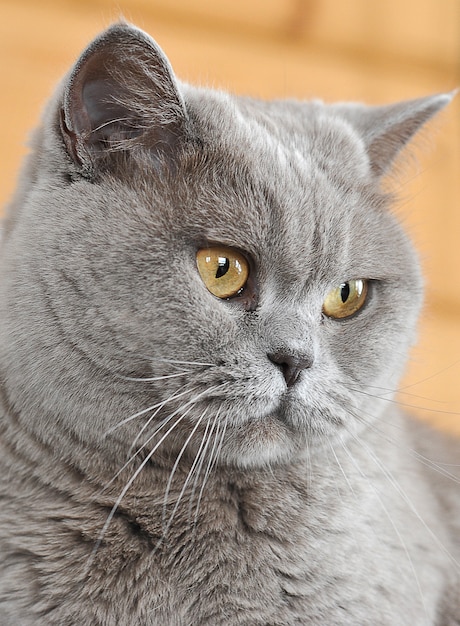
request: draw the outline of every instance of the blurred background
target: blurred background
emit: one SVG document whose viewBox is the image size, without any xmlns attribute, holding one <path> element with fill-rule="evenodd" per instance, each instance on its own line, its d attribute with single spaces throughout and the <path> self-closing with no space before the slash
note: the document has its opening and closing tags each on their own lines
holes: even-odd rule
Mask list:
<svg viewBox="0 0 460 626">
<path fill-rule="evenodd" d="M 401 100 L 460 87 L 460 0 L 117 0 L 0 0 L 0 114 L 3 121 L 0 148 L 0 206 L 4 206 L 13 191 L 22 156 L 26 153 L 28 133 L 38 122 L 43 104 L 62 74 L 71 66 L 87 43 L 102 29 L 122 17 L 149 32 L 165 50 L 178 76 L 184 80 L 260 97 L 317 97 L 326 101 L 359 100 L 374 104 Z M 395 211 L 406 224 L 421 254 L 427 282 L 426 306 L 420 328 L 420 342 L 412 355 L 408 374 L 401 386 L 399 401 L 414 413 L 451 431 L 460 432 L 460 93 L 452 105 L 436 120 L 417 147 L 417 162 L 412 162 L 399 179 L 391 181 L 400 195 Z"/>
</svg>

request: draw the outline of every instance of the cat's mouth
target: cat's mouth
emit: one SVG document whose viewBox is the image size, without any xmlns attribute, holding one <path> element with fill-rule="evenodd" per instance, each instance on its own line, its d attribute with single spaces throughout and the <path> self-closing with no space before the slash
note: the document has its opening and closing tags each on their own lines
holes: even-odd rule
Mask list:
<svg viewBox="0 0 460 626">
<path fill-rule="evenodd" d="M 283 390 L 279 389 L 275 390 L 272 389 L 270 394 L 248 398 L 246 394 L 225 399 L 221 397 L 215 397 L 216 409 L 220 414 L 222 419 L 227 419 L 228 425 L 238 428 L 254 427 L 262 432 L 271 424 L 277 424 L 292 432 L 305 431 L 314 412 L 317 417 L 318 412 L 307 405 L 301 393 L 294 389 L 287 388 Z"/>
</svg>

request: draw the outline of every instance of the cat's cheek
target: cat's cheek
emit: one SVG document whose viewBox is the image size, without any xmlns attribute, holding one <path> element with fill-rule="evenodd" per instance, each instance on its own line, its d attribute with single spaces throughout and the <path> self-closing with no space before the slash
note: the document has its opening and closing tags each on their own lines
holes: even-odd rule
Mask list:
<svg viewBox="0 0 460 626">
<path fill-rule="evenodd" d="M 399 347 L 405 342 L 412 329 L 413 324 L 409 321 L 402 326 L 394 321 L 399 319 L 390 303 L 394 300 L 382 290 L 380 294 L 375 287 L 370 290 L 370 299 L 362 309 L 348 319 L 340 320 L 324 318 L 322 326 L 323 353 L 329 354 L 342 374 L 352 381 L 360 381 L 368 383 L 379 378 L 385 370 L 394 369 L 396 363 L 392 363 Z"/>
</svg>

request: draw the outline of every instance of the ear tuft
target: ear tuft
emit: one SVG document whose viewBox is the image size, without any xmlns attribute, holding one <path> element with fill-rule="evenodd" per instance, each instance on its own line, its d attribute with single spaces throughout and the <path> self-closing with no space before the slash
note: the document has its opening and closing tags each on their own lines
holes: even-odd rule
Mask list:
<svg viewBox="0 0 460 626">
<path fill-rule="evenodd" d="M 71 73 L 65 91 L 61 117 L 61 130 L 69 153 L 86 174 L 90 174 L 101 162 L 101 158 L 111 151 L 128 148 L 139 138 L 146 137 L 158 156 L 171 152 L 181 133 L 187 116 L 184 102 L 170 64 L 160 48 L 147 34 L 127 24 L 116 24 L 96 38 L 83 53 Z"/>
</svg>

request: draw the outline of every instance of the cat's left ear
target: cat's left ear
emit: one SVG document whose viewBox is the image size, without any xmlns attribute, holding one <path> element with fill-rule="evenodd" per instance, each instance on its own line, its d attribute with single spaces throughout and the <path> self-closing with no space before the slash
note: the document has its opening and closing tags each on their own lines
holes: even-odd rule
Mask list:
<svg viewBox="0 0 460 626">
<path fill-rule="evenodd" d="M 381 177 L 388 172 L 401 151 L 425 123 L 449 103 L 454 96 L 455 92 L 448 94 L 440 94 L 384 106 L 368 106 L 356 104 L 339 104 L 333 106 L 359 133 L 365 144 L 370 161 L 371 170 L 376 177 Z"/>
<path fill-rule="evenodd" d="M 61 113 L 61 130 L 68 152 L 85 175 L 91 176 L 113 151 L 128 149 L 137 142 L 145 141 L 152 150 L 153 156 L 163 160 L 172 154 L 183 133 L 187 118 L 187 113 L 181 92 L 169 62 L 157 44 L 144 32 L 127 24 L 115 24 L 94 40 L 84 52 L 73 69 L 66 85 Z"/>
</svg>

